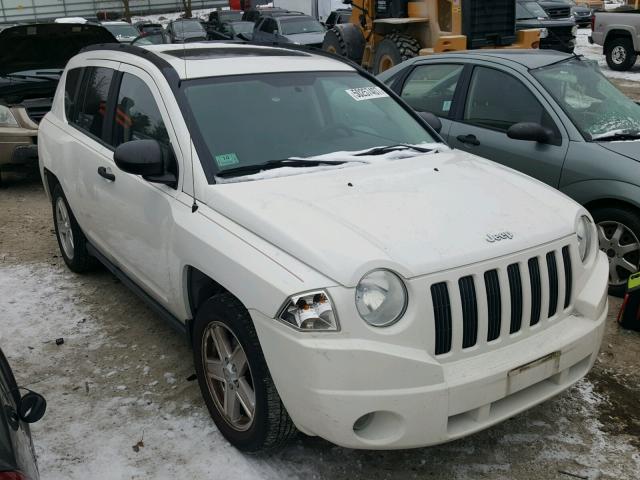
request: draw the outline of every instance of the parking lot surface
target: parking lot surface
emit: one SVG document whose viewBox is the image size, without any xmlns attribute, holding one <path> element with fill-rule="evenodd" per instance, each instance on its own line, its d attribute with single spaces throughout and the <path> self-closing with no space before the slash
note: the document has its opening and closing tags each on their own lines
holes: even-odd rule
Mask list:
<svg viewBox="0 0 640 480">
<path fill-rule="evenodd" d="M 607 331 L 601 353 L 592 373 L 568 392 L 502 424 L 471 437 L 442 446 L 397 452 L 352 451 L 301 435 L 284 449 L 271 455 L 245 456 L 228 445 L 213 425 L 201 399 L 194 373 L 191 353 L 184 339 L 173 331 L 110 274 L 103 269 L 80 277 L 69 272 L 60 258 L 53 231 L 50 208 L 36 172 L 29 175 L 9 175 L 0 196 L 0 342 L 12 364 L 19 382 L 46 395 L 50 405 L 44 420 L 32 428 L 43 479 L 139 479 L 200 478 L 281 479 L 308 478 L 357 479 L 597 479 L 636 479 L 640 470 L 640 370 L 640 335 L 619 330 L 614 320 L 620 301 L 612 299 Z M 56 345 L 56 338 L 64 338 L 63 345 Z"/>
</svg>

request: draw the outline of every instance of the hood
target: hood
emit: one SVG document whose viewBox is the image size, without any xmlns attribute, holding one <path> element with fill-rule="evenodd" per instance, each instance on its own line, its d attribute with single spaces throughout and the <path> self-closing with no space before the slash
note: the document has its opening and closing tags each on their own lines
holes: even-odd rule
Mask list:
<svg viewBox="0 0 640 480">
<path fill-rule="evenodd" d="M 579 206 L 556 190 L 513 170 L 460 151 L 445 151 L 411 158 L 255 181 L 208 185 L 203 199 L 207 205 L 335 281 L 346 286 L 354 286 L 365 273 L 376 268 L 389 268 L 408 278 L 479 262 L 543 244 L 572 234 Z M 490 243 L 485 237 L 509 231 L 514 238 Z"/>
<path fill-rule="evenodd" d="M 284 35 L 290 42 L 299 44 L 303 45 L 318 44 L 322 44 L 325 36 L 325 32 L 310 32 L 308 33 L 304 33 L 288 35 Z"/>
<path fill-rule="evenodd" d="M 633 160 L 640 161 L 640 141 L 618 141 L 602 142 L 598 142 L 599 145 L 604 148 L 617 154 L 625 156 Z"/>
<path fill-rule="evenodd" d="M 0 52 L 2 52 L 2 62 L 0 62 L 0 74 L 41 69 L 53 69 L 62 70 L 70 59 L 78 53 L 84 47 L 95 44 L 116 42 L 114 36 L 102 26 L 92 25 L 50 23 L 46 24 L 19 25 L 0 31 Z"/>
</svg>

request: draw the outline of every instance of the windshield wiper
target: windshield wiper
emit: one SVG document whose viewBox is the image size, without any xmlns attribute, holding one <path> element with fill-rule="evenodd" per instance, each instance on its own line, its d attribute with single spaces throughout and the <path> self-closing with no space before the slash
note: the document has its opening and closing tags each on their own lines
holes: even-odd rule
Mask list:
<svg viewBox="0 0 640 480">
<path fill-rule="evenodd" d="M 406 144 L 395 144 L 393 145 L 377 147 L 355 154 L 355 156 L 360 156 L 381 155 L 393 151 L 408 149 L 414 150 L 418 152 L 424 153 L 428 153 L 434 150 L 433 149 Z"/>
<path fill-rule="evenodd" d="M 219 177 L 230 177 L 248 174 L 258 173 L 262 171 L 286 167 L 312 167 L 324 165 L 340 165 L 348 162 L 349 161 L 335 160 L 310 160 L 286 158 L 288 159 L 271 160 L 261 164 L 252 165 L 248 165 L 226 169 L 216 174 Z"/>
<path fill-rule="evenodd" d="M 51 77 L 43 75 L 35 75 L 21 74 L 10 73 L 6 74 L 2 74 L 1 76 L 9 78 L 30 79 L 35 79 L 53 81 L 59 81 L 59 78 L 55 77 Z"/>
<path fill-rule="evenodd" d="M 592 136 L 592 141 L 604 141 L 627 140 L 635 140 L 640 139 L 640 131 L 630 131 L 619 130 L 598 135 Z"/>
</svg>

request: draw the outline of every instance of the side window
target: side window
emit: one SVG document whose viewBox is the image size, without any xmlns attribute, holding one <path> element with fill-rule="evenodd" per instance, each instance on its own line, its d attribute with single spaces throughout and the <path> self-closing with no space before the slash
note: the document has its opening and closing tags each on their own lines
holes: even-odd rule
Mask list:
<svg viewBox="0 0 640 480">
<path fill-rule="evenodd" d="M 74 122 L 75 120 L 76 106 L 78 102 L 79 94 L 79 82 L 82 71 L 82 68 L 74 68 L 76 69 L 69 70 L 66 75 L 65 86 L 65 94 L 64 98 L 65 114 L 68 122 Z"/>
<path fill-rule="evenodd" d="M 86 70 L 83 80 L 77 112 L 73 123 L 83 130 L 97 138 L 102 139 L 104 122 L 107 102 L 109 90 L 114 73 L 113 69 L 101 67 L 91 67 Z"/>
<path fill-rule="evenodd" d="M 464 113 L 464 122 L 474 125 L 506 132 L 513 125 L 520 122 L 530 122 L 537 123 L 552 129 L 559 137 L 559 132 L 546 111 L 533 94 L 521 81 L 506 73 L 490 68 L 476 67 L 472 77 Z"/>
<path fill-rule="evenodd" d="M 115 115 L 114 138 L 114 147 L 129 141 L 145 139 L 155 139 L 162 145 L 168 147 L 170 143 L 168 134 L 157 105 L 151 92 L 145 83 L 137 77 L 124 72 L 118 96 Z"/>
<path fill-rule="evenodd" d="M 463 70 L 463 65 L 443 64 L 417 66 L 410 74 L 404 85 L 401 95 L 404 100 L 414 109 L 421 112 L 429 112 L 442 117 L 448 117 L 457 85 Z"/>
<path fill-rule="evenodd" d="M 267 33 L 273 33 L 277 27 L 276 21 L 271 18 L 265 18 L 265 19 L 261 27 L 261 30 Z"/>
</svg>

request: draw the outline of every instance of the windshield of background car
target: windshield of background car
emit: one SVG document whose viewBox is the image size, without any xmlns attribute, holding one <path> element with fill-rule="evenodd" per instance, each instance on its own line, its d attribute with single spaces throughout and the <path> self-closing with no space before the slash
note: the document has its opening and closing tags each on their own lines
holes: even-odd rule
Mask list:
<svg viewBox="0 0 640 480">
<path fill-rule="evenodd" d="M 205 161 L 212 163 L 214 171 L 220 172 L 230 168 L 263 164 L 269 161 L 298 157 L 309 157 L 342 151 L 355 151 L 396 144 L 414 144 L 432 143 L 436 141 L 414 117 L 381 89 L 355 72 L 302 72 L 293 73 L 259 74 L 209 78 L 186 81 L 181 85 L 194 118 L 194 136 L 199 137 L 206 148 Z"/>
<path fill-rule="evenodd" d="M 281 19 L 280 22 L 282 31 L 280 33 L 283 35 L 290 35 L 306 33 L 315 33 L 324 32 L 325 30 L 321 23 L 311 18 L 305 17 L 300 17 L 298 18 L 291 18 Z"/>
<path fill-rule="evenodd" d="M 529 19 L 544 18 L 548 18 L 548 16 L 544 9 L 536 2 L 516 2 L 516 18 L 519 20 Z"/>
<path fill-rule="evenodd" d="M 254 24 L 250 22 L 235 22 L 230 24 L 230 26 L 235 34 L 246 33 L 252 33 L 254 28 Z"/>
<path fill-rule="evenodd" d="M 186 21 L 176 22 L 173 27 L 175 32 L 179 33 L 183 32 L 202 32 L 203 28 L 199 21 Z"/>
<path fill-rule="evenodd" d="M 104 25 L 114 36 L 119 37 L 137 37 L 140 33 L 131 25 Z"/>
<path fill-rule="evenodd" d="M 590 140 L 597 136 L 621 130 L 635 132 L 640 132 L 640 107 L 621 92 L 602 75 L 597 66 L 579 59 L 572 59 L 535 70 L 531 72 L 550 94 L 554 97 L 586 139 Z"/>
</svg>

